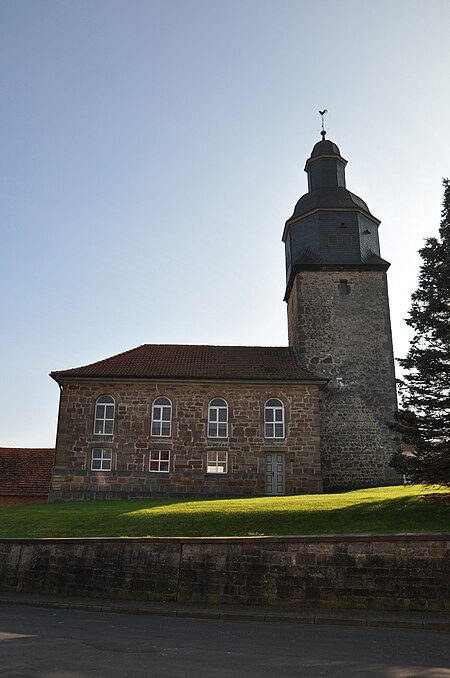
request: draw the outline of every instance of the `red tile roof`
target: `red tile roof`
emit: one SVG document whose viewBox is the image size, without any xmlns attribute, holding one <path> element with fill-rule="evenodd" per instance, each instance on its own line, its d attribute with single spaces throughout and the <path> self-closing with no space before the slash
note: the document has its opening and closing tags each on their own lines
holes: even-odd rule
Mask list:
<svg viewBox="0 0 450 678">
<path fill-rule="evenodd" d="M 56 450 L 48 448 L 0 448 L 0 495 L 39 496 L 48 495 Z"/>
<path fill-rule="evenodd" d="M 242 379 L 259 380 L 291 380 L 324 383 L 324 379 L 309 372 L 299 366 L 297 356 L 292 347 L 270 347 L 151 344 L 147 344 L 89 365 L 61 371 L 53 371 L 50 376 L 59 382 L 67 378 L 140 378 L 163 379 L 225 379 L 238 380 Z"/>
</svg>

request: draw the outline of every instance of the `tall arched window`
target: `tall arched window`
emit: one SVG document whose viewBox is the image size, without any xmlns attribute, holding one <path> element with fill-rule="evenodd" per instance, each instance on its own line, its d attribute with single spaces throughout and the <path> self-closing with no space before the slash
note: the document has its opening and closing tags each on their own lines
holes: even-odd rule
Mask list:
<svg viewBox="0 0 450 678">
<path fill-rule="evenodd" d="M 172 405 L 170 400 L 165 397 L 157 397 L 153 403 L 152 410 L 152 417 L 151 436 L 171 436 L 171 427 Z"/>
<path fill-rule="evenodd" d="M 107 435 L 113 434 L 115 411 L 115 401 L 110 395 L 102 395 L 97 399 L 95 407 L 94 426 L 94 434 Z"/>
<path fill-rule="evenodd" d="M 210 401 L 208 409 L 208 437 L 221 438 L 228 438 L 228 406 L 226 401 L 221 398 L 215 398 Z"/>
<path fill-rule="evenodd" d="M 265 429 L 265 438 L 274 438 L 281 439 L 285 437 L 284 404 L 278 399 L 272 398 L 267 401 L 265 405 L 265 413 L 264 417 Z"/>
</svg>

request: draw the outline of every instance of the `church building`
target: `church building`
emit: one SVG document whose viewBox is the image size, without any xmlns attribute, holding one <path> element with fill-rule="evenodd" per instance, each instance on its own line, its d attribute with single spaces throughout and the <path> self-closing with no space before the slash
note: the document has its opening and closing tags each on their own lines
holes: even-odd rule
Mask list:
<svg viewBox="0 0 450 678">
<path fill-rule="evenodd" d="M 178 496 L 241 496 L 298 494 L 399 483 L 399 478 L 388 464 L 398 445 L 390 426 L 397 406 L 386 272 L 390 264 L 380 256 L 377 218 L 372 215 L 366 203 L 346 188 L 345 171 L 346 163 L 335 143 L 326 139 L 325 131 L 304 166 L 308 177 L 308 191 L 298 202 L 282 233 L 286 251 L 286 293 L 289 346 L 267 347 L 146 344 L 86 366 L 51 373 L 61 390 L 55 461 L 49 501 Z"/>
</svg>

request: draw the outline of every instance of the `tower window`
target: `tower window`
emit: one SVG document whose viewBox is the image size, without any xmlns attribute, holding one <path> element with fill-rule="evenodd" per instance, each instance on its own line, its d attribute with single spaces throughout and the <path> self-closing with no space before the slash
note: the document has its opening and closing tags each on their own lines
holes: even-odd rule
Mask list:
<svg viewBox="0 0 450 678">
<path fill-rule="evenodd" d="M 338 243 L 337 235 L 335 234 L 329 234 L 328 237 L 328 245 L 331 246 L 336 246 Z"/>
<path fill-rule="evenodd" d="M 341 237 L 341 241 L 343 245 L 347 246 L 351 246 L 352 244 L 352 235 L 348 234 L 342 234 Z"/>
<path fill-rule="evenodd" d="M 346 295 L 350 294 L 350 286 L 347 280 L 340 280 L 338 285 L 339 293 L 342 295 Z"/>
</svg>

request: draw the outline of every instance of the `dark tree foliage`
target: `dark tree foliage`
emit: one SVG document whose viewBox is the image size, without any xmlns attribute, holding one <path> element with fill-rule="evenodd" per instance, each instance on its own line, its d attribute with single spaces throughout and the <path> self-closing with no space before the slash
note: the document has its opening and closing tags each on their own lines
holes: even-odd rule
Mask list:
<svg viewBox="0 0 450 678">
<path fill-rule="evenodd" d="M 404 443 L 412 446 L 412 453 L 397 453 L 390 464 L 412 481 L 430 484 L 450 485 L 450 182 L 447 178 L 444 182 L 444 196 L 439 238 L 428 238 L 420 252 L 423 262 L 420 270 L 418 287 L 412 296 L 412 306 L 406 323 L 414 329 L 414 335 L 407 356 L 398 362 L 407 371 L 399 388 L 403 411 L 399 414 L 398 427 Z"/>
</svg>

